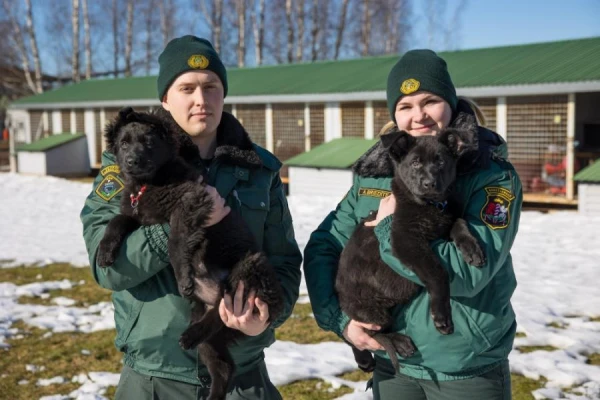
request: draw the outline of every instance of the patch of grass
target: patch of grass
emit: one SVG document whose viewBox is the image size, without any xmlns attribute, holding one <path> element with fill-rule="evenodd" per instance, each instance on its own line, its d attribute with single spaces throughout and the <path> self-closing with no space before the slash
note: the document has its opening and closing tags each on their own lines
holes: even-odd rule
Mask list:
<svg viewBox="0 0 600 400">
<path fill-rule="evenodd" d="M 566 329 L 568 325 L 568 324 L 560 322 L 554 321 L 550 323 L 545 326 L 550 327 L 551 327 L 559 329 Z"/>
<path fill-rule="evenodd" d="M 529 379 L 522 375 L 515 374 L 511 374 L 512 400 L 534 400 L 532 392 L 545 386 L 547 381 L 543 376 L 538 380 Z"/>
<path fill-rule="evenodd" d="M 48 331 L 29 326 L 20 321 L 12 325 L 26 337 L 22 339 L 10 339 L 6 341 L 11 347 L 6 350 L 1 350 L 0 369 L 6 376 L 0 380 L 0 393 L 2 398 L 18 400 L 28 400 L 56 394 L 68 394 L 82 385 L 70 382 L 72 377 L 81 373 L 96 371 L 119 372 L 122 367 L 121 360 L 122 356 L 115 348 L 113 342 L 115 335 L 115 330 L 107 330 L 87 334 L 79 333 L 55 333 L 46 338 L 41 337 Z M 63 384 L 44 387 L 39 387 L 35 385 L 38 379 L 48 379 L 61 375 L 68 382 Z M 32 364 L 40 367 L 44 366 L 46 370 L 34 372 L 26 371 L 25 364 Z M 20 380 L 30 381 L 27 385 L 17 385 Z M 87 350 L 91 353 L 87 355 L 82 354 L 81 350 Z"/>
<path fill-rule="evenodd" d="M 278 389 L 284 399 L 303 400 L 331 400 L 349 393 L 353 393 L 353 390 L 347 386 L 343 386 L 338 389 L 332 389 L 331 385 L 319 379 L 310 379 L 308 380 L 298 381 L 285 385 L 279 386 Z"/>
<path fill-rule="evenodd" d="M 23 285 L 36 282 L 53 281 L 59 281 L 65 279 L 76 282 L 84 281 L 85 283 L 66 290 L 53 290 L 49 291 L 50 298 L 44 299 L 37 297 L 20 297 L 18 301 L 22 304 L 29 304 L 52 305 L 51 298 L 62 296 L 70 298 L 76 301 L 75 306 L 79 307 L 92 305 L 105 301 L 110 301 L 110 296 L 111 292 L 102 288 L 94 281 L 89 268 L 78 268 L 66 263 L 57 263 L 42 267 L 21 266 L 16 268 L 0 269 L 0 282 L 9 282 L 19 285 Z"/>
<path fill-rule="evenodd" d="M 515 336 L 515 337 L 520 338 L 528 336 L 525 333 L 521 332 L 517 332 Z"/>
<path fill-rule="evenodd" d="M 95 175 L 94 177 L 90 176 L 83 176 L 81 177 L 72 177 L 66 178 L 67 180 L 76 182 L 87 183 L 93 183 L 95 179 Z"/>
<path fill-rule="evenodd" d="M 372 377 L 372 373 L 367 373 L 360 370 L 356 370 L 348 372 L 338 375 L 339 378 L 350 381 L 356 382 L 367 381 Z"/>
<path fill-rule="evenodd" d="M 312 344 L 329 341 L 341 342 L 338 336 L 331 332 L 325 331 L 319 328 L 312 314 L 312 309 L 310 304 L 296 304 L 292 314 L 288 320 L 280 327 L 276 331 L 276 340 L 292 341 L 299 344 Z"/>
<path fill-rule="evenodd" d="M 588 356 L 588 358 L 587 363 L 593 365 L 600 366 L 600 353 L 594 353 Z"/>
<path fill-rule="evenodd" d="M 523 353 L 528 353 L 540 350 L 543 351 L 549 351 L 547 352 L 554 351 L 559 350 L 559 349 L 552 346 L 520 346 L 522 347 L 517 347 L 516 349 Z"/>
</svg>

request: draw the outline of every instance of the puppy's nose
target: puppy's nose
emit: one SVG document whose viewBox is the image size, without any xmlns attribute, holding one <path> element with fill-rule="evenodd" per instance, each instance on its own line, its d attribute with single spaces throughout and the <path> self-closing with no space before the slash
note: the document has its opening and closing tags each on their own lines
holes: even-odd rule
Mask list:
<svg viewBox="0 0 600 400">
<path fill-rule="evenodd" d="M 130 166 L 130 167 L 138 164 L 138 160 L 136 158 L 132 157 L 128 157 L 126 160 L 127 165 Z"/>
<path fill-rule="evenodd" d="M 423 188 L 428 189 L 432 188 L 434 183 L 433 180 L 429 179 L 423 179 L 421 183 L 423 187 Z"/>
</svg>

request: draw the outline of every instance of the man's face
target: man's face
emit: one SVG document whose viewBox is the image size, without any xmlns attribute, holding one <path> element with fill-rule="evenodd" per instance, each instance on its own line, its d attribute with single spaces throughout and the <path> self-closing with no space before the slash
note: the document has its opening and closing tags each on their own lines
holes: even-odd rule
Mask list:
<svg viewBox="0 0 600 400">
<path fill-rule="evenodd" d="M 202 70 L 204 71 L 189 71 L 182 74 L 172 83 L 163 99 L 162 104 L 165 109 L 170 112 L 172 116 L 179 126 L 192 137 L 211 136 L 215 134 L 220 121 L 224 103 L 224 88 L 218 76 L 212 71 Z"/>
</svg>

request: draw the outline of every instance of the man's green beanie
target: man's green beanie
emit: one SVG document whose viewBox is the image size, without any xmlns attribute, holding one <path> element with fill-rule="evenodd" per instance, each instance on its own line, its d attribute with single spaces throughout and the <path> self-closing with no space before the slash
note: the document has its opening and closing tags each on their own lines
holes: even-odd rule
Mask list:
<svg viewBox="0 0 600 400">
<path fill-rule="evenodd" d="M 397 102 L 405 95 L 409 95 L 418 91 L 425 91 L 430 92 L 440 97 L 450 104 L 452 111 L 456 110 L 458 100 L 455 89 L 448 71 L 446 62 L 434 52 L 430 50 L 411 50 L 404 54 L 391 70 L 388 76 L 387 87 L 387 104 L 392 120 L 396 122 L 394 114 Z"/>
<path fill-rule="evenodd" d="M 190 35 L 187 35 L 171 40 L 167 45 L 159 57 L 159 72 L 157 80 L 157 85 L 159 100 L 162 100 L 170 86 L 177 77 L 183 73 L 195 70 L 209 70 L 215 73 L 221 80 L 224 90 L 224 96 L 226 96 L 228 90 L 226 69 L 217 53 L 210 42 L 205 39 Z"/>
</svg>

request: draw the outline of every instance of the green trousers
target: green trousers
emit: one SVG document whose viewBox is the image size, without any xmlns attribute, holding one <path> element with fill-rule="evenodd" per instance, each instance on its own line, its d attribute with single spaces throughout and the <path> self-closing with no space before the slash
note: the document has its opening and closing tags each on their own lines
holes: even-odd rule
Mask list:
<svg viewBox="0 0 600 400">
<path fill-rule="evenodd" d="M 124 365 L 114 400 L 203 400 L 208 398 L 210 389 L 208 385 L 202 386 L 190 384 L 168 379 L 143 375 Z M 264 360 L 257 367 L 243 374 L 237 375 L 233 379 L 227 395 L 227 400 L 281 400 L 282 398 L 275 386 L 270 381 Z"/>
<path fill-rule="evenodd" d="M 450 381 L 436 381 L 412 378 L 401 374 L 394 374 L 392 366 L 377 364 L 372 379 L 374 400 L 507 400 L 511 400 L 511 380 L 508 360 L 504 361 L 496 367 L 482 375 L 466 379 Z"/>
</svg>

